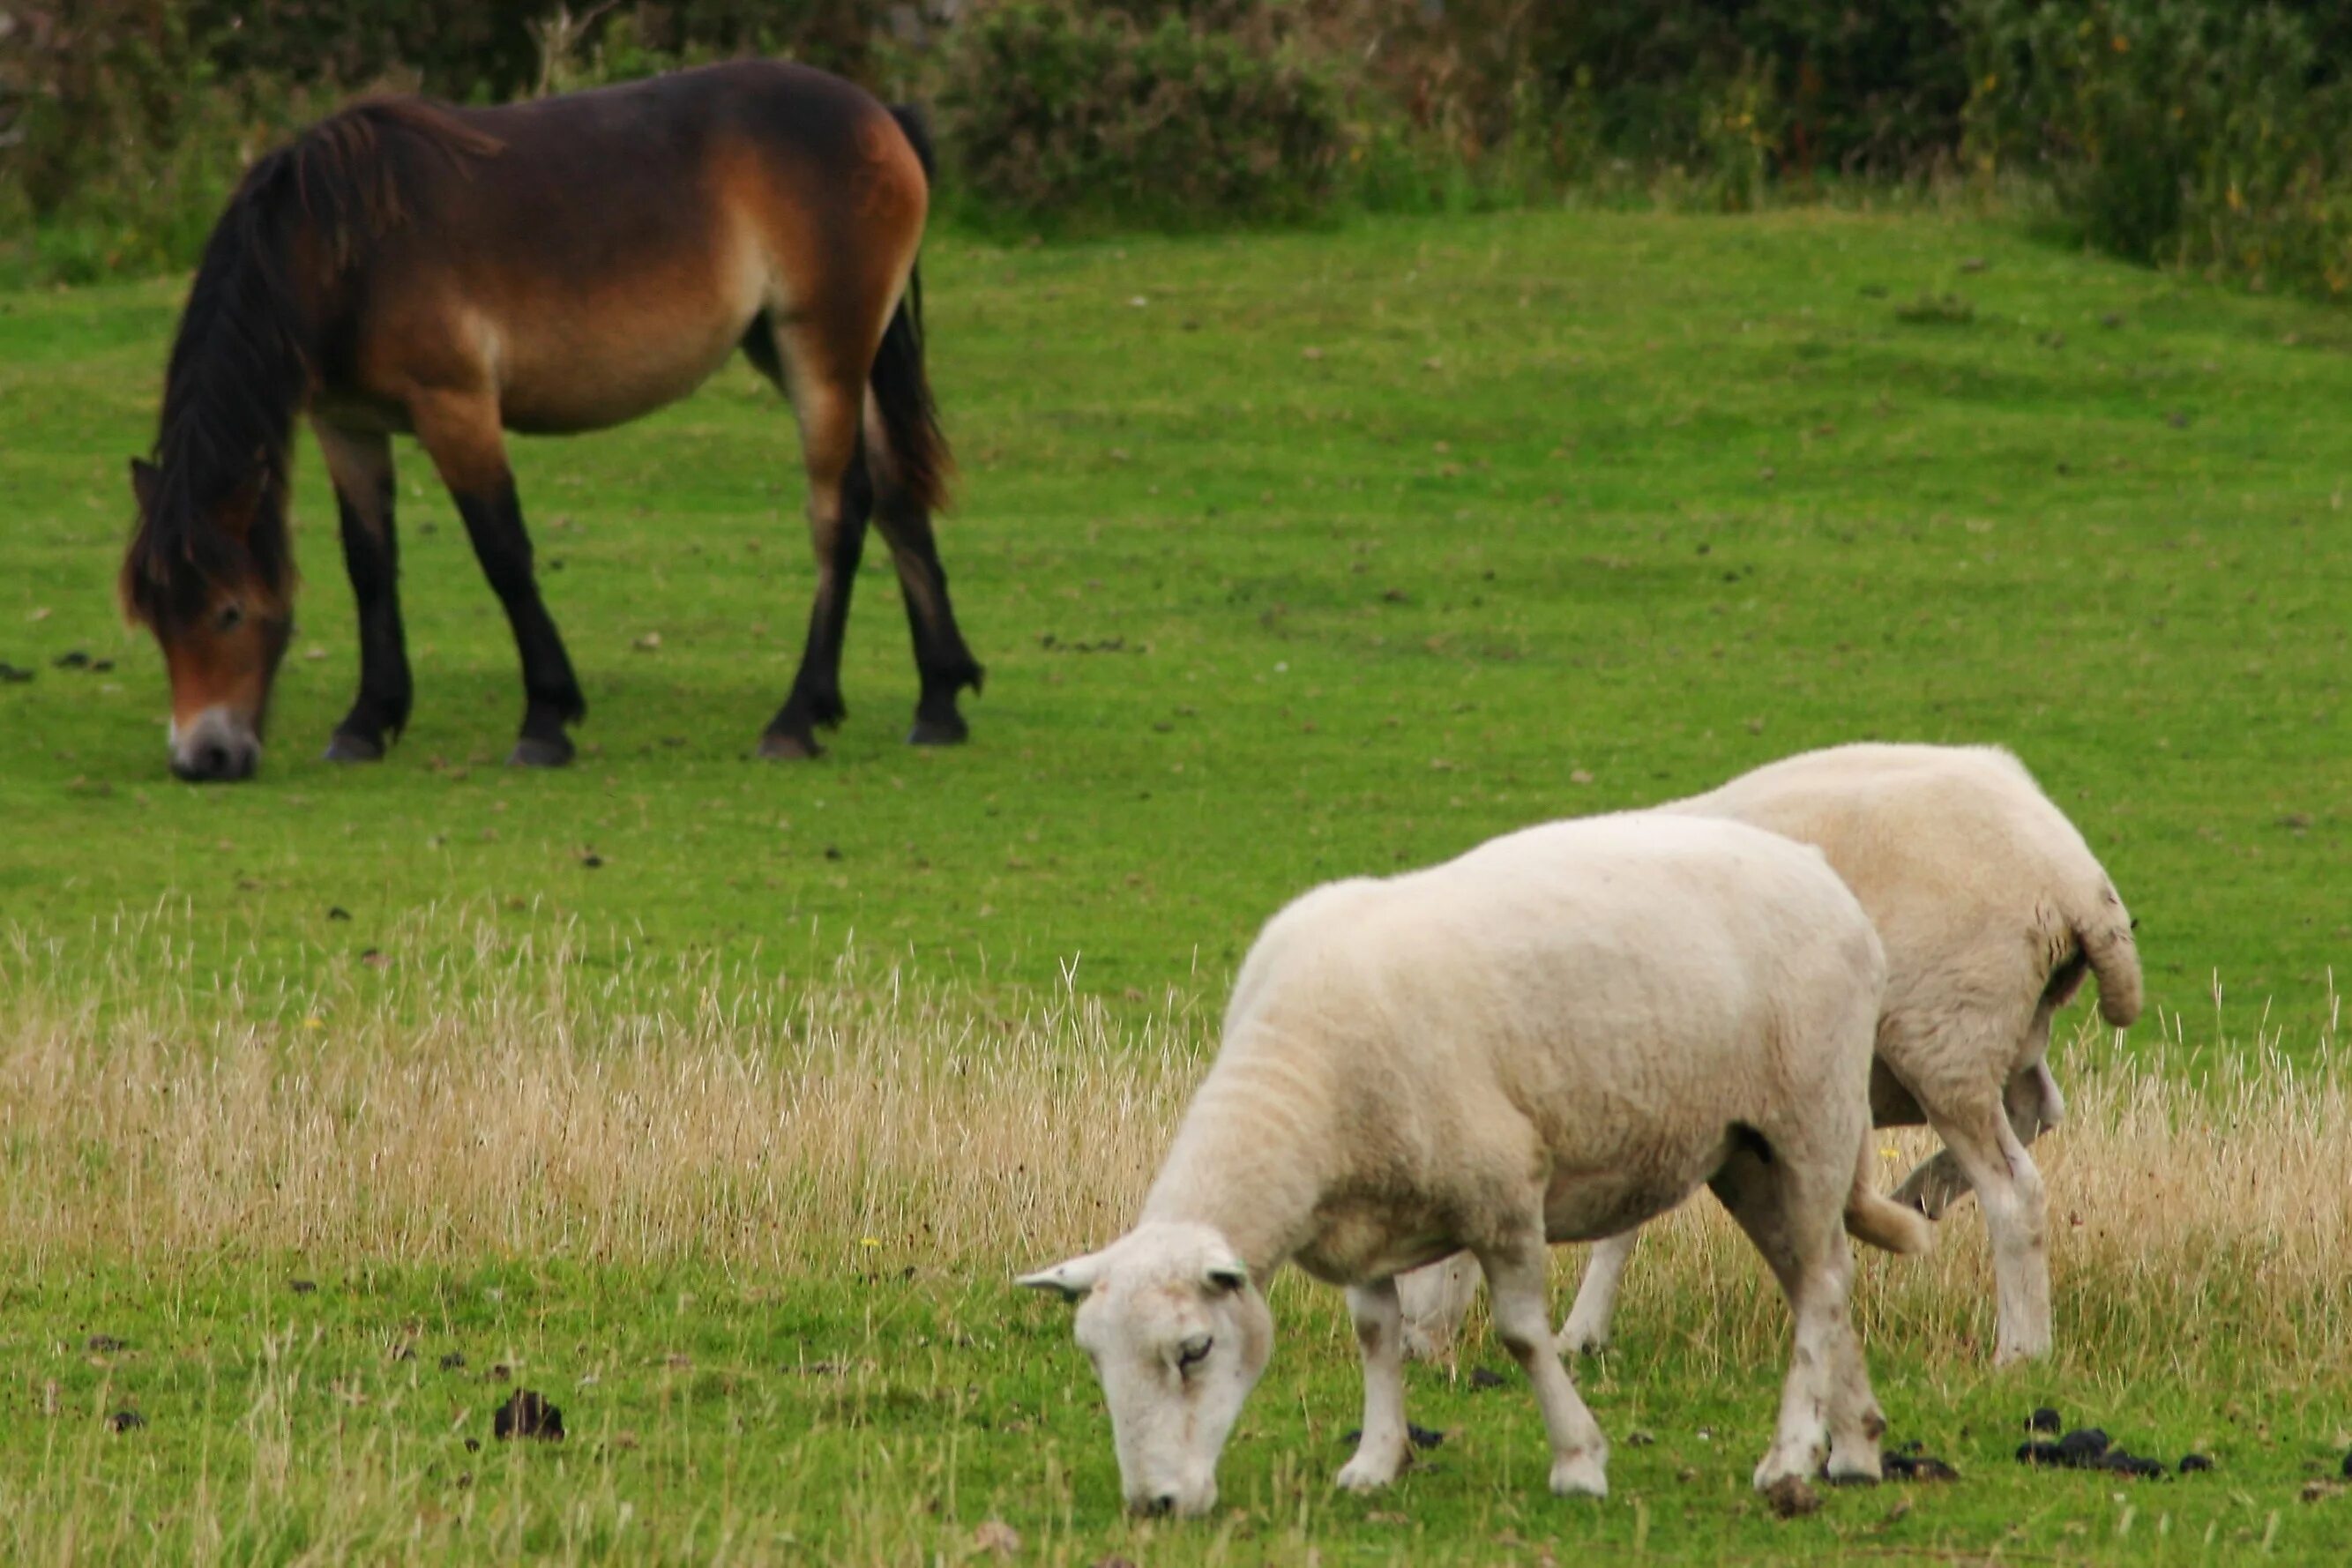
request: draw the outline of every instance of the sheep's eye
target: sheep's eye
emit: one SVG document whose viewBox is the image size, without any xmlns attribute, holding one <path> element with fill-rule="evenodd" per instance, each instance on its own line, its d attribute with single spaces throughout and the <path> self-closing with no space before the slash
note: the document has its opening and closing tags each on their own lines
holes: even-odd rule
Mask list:
<svg viewBox="0 0 2352 1568">
<path fill-rule="evenodd" d="M 1205 1334 L 1192 1337 L 1183 1342 L 1180 1346 L 1177 1364 L 1180 1371 L 1188 1371 L 1204 1361 L 1213 1346 L 1213 1337 Z"/>
<path fill-rule="evenodd" d="M 240 625 L 244 617 L 242 607 L 234 602 L 221 607 L 215 614 L 215 625 L 218 631 L 224 633 L 231 631 Z"/>
</svg>

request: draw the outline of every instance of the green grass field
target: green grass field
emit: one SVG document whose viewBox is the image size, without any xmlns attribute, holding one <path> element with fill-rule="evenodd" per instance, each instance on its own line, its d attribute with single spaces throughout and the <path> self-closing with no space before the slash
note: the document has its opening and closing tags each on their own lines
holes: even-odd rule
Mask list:
<svg viewBox="0 0 2352 1568">
<path fill-rule="evenodd" d="M 2231 1341 L 2231 1314 L 2280 1258 L 2318 1279 L 2305 1236 L 2243 1237 L 2244 1293 L 2070 1268 L 2061 1227 L 2059 1362 L 1994 1375 L 1978 1354 L 1990 1304 L 1957 1284 L 1926 1321 L 1885 1312 L 1872 1361 L 1894 1426 L 1962 1467 L 1961 1486 L 1839 1495 L 1813 1520 L 1776 1522 L 1747 1493 L 1783 1357 L 1759 1266 L 1722 1249 L 1628 1301 L 1624 1350 L 1582 1378 L 1618 1452 L 1605 1508 L 1549 1500 L 1532 1402 L 1417 1373 L 1414 1418 L 1455 1436 L 1391 1499 L 1333 1497 L 1357 1383 L 1336 1300 L 1292 1283 L 1276 1295 L 1289 1335 L 1227 1461 L 1225 1518 L 1186 1529 L 1120 1521 L 1106 1418 L 1059 1310 L 1006 1289 L 1005 1276 L 1118 1226 L 1256 923 L 1312 881 L 1435 859 L 1517 824 L 1684 795 L 1787 752 L 1862 737 L 2010 744 L 2084 831 L 2138 916 L 2153 1005 L 2133 1045 L 2160 1086 L 2237 1052 L 2334 1083 L 2335 964 L 2352 950 L 2344 721 L 2352 324 L 2322 308 L 2244 297 L 2039 246 L 2000 224 L 1819 211 L 1727 219 L 1568 213 L 1361 224 L 1327 233 L 998 249 L 943 237 L 926 257 L 934 377 L 963 474 L 941 546 L 987 685 L 962 750 L 904 748 L 915 685 L 895 583 L 872 559 L 851 626 L 847 725 L 812 765 L 748 760 L 798 660 L 810 578 L 790 419 L 746 366 L 667 414 L 613 435 L 515 447 L 525 511 L 592 709 L 579 764 L 555 775 L 506 770 L 520 693 L 505 624 L 421 455 L 400 452 L 415 721 L 385 764 L 339 771 L 316 759 L 356 679 L 351 611 L 314 452 L 296 480 L 307 585 L 257 783 L 194 790 L 165 774 L 162 664 L 110 598 L 180 285 L 0 297 L 0 658 L 36 676 L 0 689 L 0 1166 L 16 1194 L 0 1200 L 0 1542 L 21 1559 L 475 1561 L 514 1554 L 778 1562 L 995 1560 L 982 1524 L 1009 1522 L 1023 1562 L 1541 1562 L 1589 1548 L 1669 1560 L 2329 1561 L 2352 1526 L 2351 1500 L 2297 1500 L 2352 1436 L 2343 1317 Z M 542 1033 L 580 1079 L 676 1044 L 757 1076 L 824 1069 L 800 1034 L 694 1024 L 755 994 L 896 995 L 925 987 L 932 1058 L 1055 1009 L 1092 1021 L 1056 1061 L 1157 1050 L 1118 1160 L 1073 1154 L 1043 1077 L 1034 1149 L 1007 1131 L 989 1159 L 1095 1162 L 1101 1194 L 929 1246 L 918 1206 L 874 1237 L 845 1196 L 786 1235 L 761 1205 L 821 1167 L 756 1142 L 673 1191 L 649 1173 L 644 1233 L 570 1226 L 548 1163 L 518 1157 L 509 1189 L 457 1175 L 499 1141 L 367 1144 L 384 1092 L 464 1079 L 469 1018 L 532 1079 Z M 2210 1444 L 2222 1471 L 2142 1489 L 2011 1465 L 2018 1417 L 2046 1400 L 2169 1455 Z M 574 1440 L 526 1453 L 487 1442 L 502 1362 L 563 1405 Z M 561 1096 L 483 1110 L 499 1133 L 591 1163 L 633 1124 L 565 1121 Z M 312 1213 L 299 1182 L 346 1136 L 409 1170 L 399 1203 L 360 1204 L 378 1170 L 333 1166 L 344 1197 Z M 917 1170 L 945 1210 L 1020 1191 L 934 1163 Z M 209 1142 L 177 1144 L 172 1095 L 214 1096 Z M 278 1114 L 317 1116 L 278 1153 L 235 1158 Z M 2176 1322 L 2108 1308 L 2106 1289 L 2204 1317 Z M 1716 1300 L 1759 1314 L 1717 1334 Z"/>
</svg>

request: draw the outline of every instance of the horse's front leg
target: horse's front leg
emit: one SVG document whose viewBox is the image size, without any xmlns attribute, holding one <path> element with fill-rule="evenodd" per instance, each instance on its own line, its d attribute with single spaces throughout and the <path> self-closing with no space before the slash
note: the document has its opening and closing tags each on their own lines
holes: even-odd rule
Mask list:
<svg viewBox="0 0 2352 1568">
<path fill-rule="evenodd" d="M 532 552 L 503 444 L 498 408 L 493 398 L 442 395 L 411 405 L 416 432 L 454 497 L 486 577 L 501 602 L 519 647 L 527 705 L 512 763 L 555 767 L 570 761 L 575 750 L 564 728 L 585 718 L 585 704 L 562 641 L 540 596 L 532 569 Z"/>
<path fill-rule="evenodd" d="M 316 420 L 312 424 L 337 495 L 341 544 L 356 603 L 360 657 L 359 691 L 352 709 L 336 727 L 326 752 L 327 761 L 377 762 L 404 728 L 411 710 L 413 689 L 398 598 L 394 474 L 389 438 L 381 433 L 350 432 Z"/>
</svg>

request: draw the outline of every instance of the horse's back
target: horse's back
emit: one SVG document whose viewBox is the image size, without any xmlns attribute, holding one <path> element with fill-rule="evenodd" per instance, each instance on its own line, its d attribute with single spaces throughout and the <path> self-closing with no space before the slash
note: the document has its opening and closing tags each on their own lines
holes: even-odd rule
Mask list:
<svg viewBox="0 0 2352 1568">
<path fill-rule="evenodd" d="M 886 106 L 850 82 L 814 68 L 780 62 L 744 60 L 677 72 L 634 82 L 511 105 L 452 110 L 458 122 L 498 142 L 498 151 L 452 168 L 440 194 L 446 225 L 487 226 L 514 248 L 570 245 L 580 260 L 594 262 L 626 242 L 655 244 L 667 233 L 686 243 L 709 239 L 698 231 L 749 205 L 789 205 L 802 227 L 839 235 L 854 229 L 860 210 L 870 207 L 877 170 L 912 163 L 920 195 L 920 164 Z"/>
<path fill-rule="evenodd" d="M 917 153 L 885 105 L 851 83 L 805 66 L 741 60 L 519 104 L 444 110 L 453 125 L 494 146 L 401 147 L 402 217 L 367 247 L 350 400 L 396 425 L 415 387 L 493 384 L 509 427 L 551 432 L 601 427 L 632 419 L 690 392 L 730 356 L 759 320 L 841 321 L 845 359 L 869 358 L 919 244 L 929 196 Z"/>
<path fill-rule="evenodd" d="M 525 163 L 548 158 L 570 161 L 596 153 L 629 147 L 657 161 L 664 153 L 692 153 L 730 134 L 751 137 L 777 153 L 823 159 L 854 153 L 861 128 L 889 120 L 887 108 L 861 87 L 829 73 L 790 62 L 746 59 L 683 69 L 634 81 L 502 105 L 450 109 L 454 119 L 501 142 Z"/>
</svg>

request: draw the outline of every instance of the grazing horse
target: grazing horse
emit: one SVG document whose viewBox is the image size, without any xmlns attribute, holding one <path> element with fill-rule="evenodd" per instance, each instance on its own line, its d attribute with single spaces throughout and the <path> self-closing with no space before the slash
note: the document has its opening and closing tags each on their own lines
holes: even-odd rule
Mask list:
<svg viewBox="0 0 2352 1568">
<path fill-rule="evenodd" d="M 294 579 L 285 512 L 293 423 L 307 415 L 333 483 L 361 637 L 360 692 L 327 749 L 331 761 L 379 760 L 410 717 L 412 687 L 397 595 L 391 434 L 413 433 L 449 489 L 519 647 L 526 702 L 514 763 L 562 764 L 585 701 L 539 589 L 502 434 L 598 430 L 641 416 L 693 391 L 739 348 L 789 397 L 799 425 L 817 574 L 805 653 L 789 695 L 762 734 L 762 755 L 814 756 L 817 730 L 845 717 L 837 674 L 850 595 L 869 518 L 890 547 L 911 624 L 921 690 L 910 742 L 949 743 L 966 735 L 956 698 L 983 676 L 958 631 L 930 525 L 950 463 L 925 374 L 916 256 L 927 213 L 931 157 L 919 120 L 830 75 L 797 66 L 745 60 L 504 108 L 464 109 L 404 99 L 362 102 L 322 121 L 252 166 L 209 237 L 172 352 L 153 459 L 131 464 L 140 519 L 120 575 L 125 613 L 157 634 L 172 684 L 171 766 L 187 780 L 244 779 L 255 770 L 272 679 L 290 637 Z"/>
</svg>

